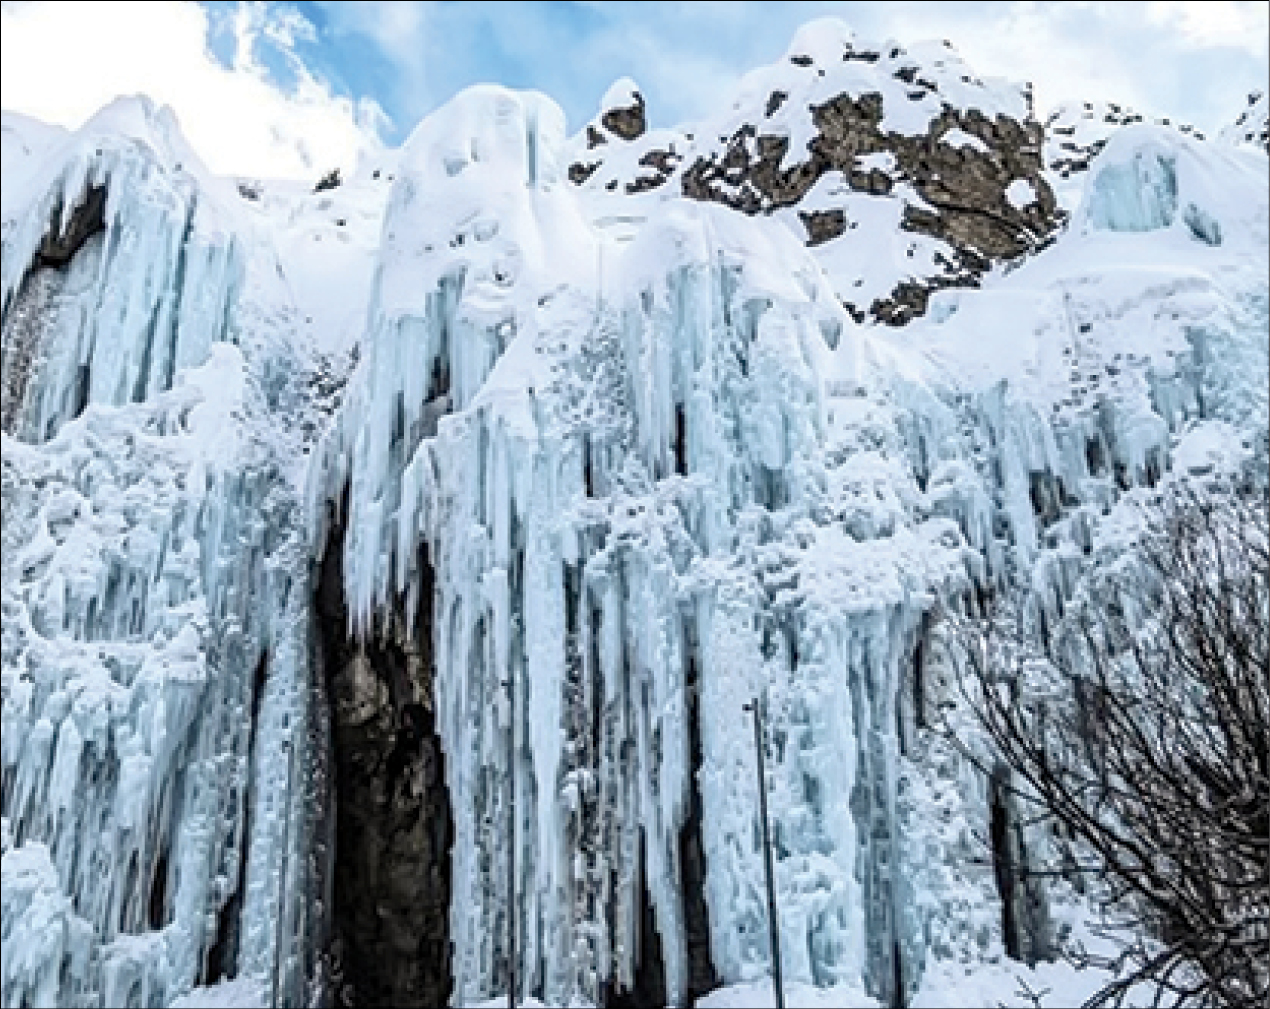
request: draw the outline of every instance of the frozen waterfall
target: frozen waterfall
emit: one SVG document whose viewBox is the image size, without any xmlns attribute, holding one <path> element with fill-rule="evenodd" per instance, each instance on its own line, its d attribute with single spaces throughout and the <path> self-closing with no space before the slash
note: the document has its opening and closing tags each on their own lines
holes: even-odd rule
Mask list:
<svg viewBox="0 0 1270 1009">
<path fill-rule="evenodd" d="M 935 1005 L 948 978 L 973 970 L 1011 976 L 1053 956 L 1083 905 L 1072 886 L 1030 880 L 1055 843 L 932 726 L 958 700 L 943 614 L 981 611 L 1000 593 L 1024 585 L 1036 620 L 1056 621 L 1086 571 L 1115 562 L 1150 496 L 1171 481 L 1265 466 L 1267 413 L 1266 156 L 1150 127 L 1124 127 L 1089 168 L 1082 205 L 1055 244 L 970 288 L 933 293 L 929 314 L 899 330 L 858 323 L 840 304 L 840 287 L 784 220 L 670 194 L 587 191 L 569 182 L 564 116 L 546 97 L 483 86 L 468 90 L 416 128 L 385 179 L 366 173 L 332 195 L 277 187 L 252 196 L 205 171 L 166 112 L 141 99 L 117 102 L 77 133 L 46 140 L 38 167 L 6 179 L 3 221 L 3 746 L 3 1005 L 167 1005 L 228 989 L 260 1004 L 479 1004 L 517 991 L 546 1005 L 691 1004 L 719 988 L 763 985 L 771 969 L 749 699 L 763 699 L 782 962 L 790 990 L 844 1004 Z M 356 204 L 378 231 L 355 351 L 345 358 L 305 344 L 303 258 L 278 239 L 279 220 L 316 229 Z"/>
</svg>

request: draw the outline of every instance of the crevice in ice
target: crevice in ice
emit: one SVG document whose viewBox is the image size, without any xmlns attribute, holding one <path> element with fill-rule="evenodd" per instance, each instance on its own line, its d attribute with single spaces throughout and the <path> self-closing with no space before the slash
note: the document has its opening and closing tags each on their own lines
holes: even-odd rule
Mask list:
<svg viewBox="0 0 1270 1009">
<path fill-rule="evenodd" d="M 433 632 L 434 576 L 426 547 L 420 548 L 414 572 L 416 611 L 408 621 L 404 597 L 394 600 L 387 613 L 360 637 L 351 634 L 343 570 L 343 520 L 334 522 L 318 568 L 315 600 L 321 662 L 327 681 L 330 710 L 336 820 L 333 859 L 332 933 L 339 960 L 335 973 L 342 981 L 336 1004 L 364 1006 L 435 1006 L 448 1004 L 452 988 L 450 933 L 451 859 L 454 831 L 434 698 Z"/>
<path fill-rule="evenodd" d="M 238 855 L 238 872 L 235 889 L 218 911 L 215 937 L 208 951 L 200 976 L 199 985 L 205 985 L 236 977 L 242 937 L 242 907 L 247 891 L 249 859 L 244 851 Z M 254 766 L 257 758 L 259 717 L 266 683 L 268 678 L 269 654 L 263 650 L 254 668 L 251 685 L 249 734 L 246 767 Z M 255 791 L 249 791 L 243 801 L 243 819 L 241 838 L 251 838 L 256 812 Z"/>
<path fill-rule="evenodd" d="M 687 450 L 688 444 L 686 428 L 685 409 L 681 402 L 675 405 L 675 422 L 673 440 L 673 451 L 675 462 L 675 473 L 679 475 L 686 475 L 688 470 L 687 463 Z"/>
<path fill-rule="evenodd" d="M 689 757 L 688 779 L 689 789 L 687 813 L 679 834 L 679 864 L 688 967 L 688 992 L 689 1004 L 716 987 L 719 981 L 711 954 L 709 909 L 706 899 L 706 866 L 703 833 L 703 802 L 699 779 L 703 758 L 700 704 L 700 657 L 695 622 L 686 622 L 684 638 L 685 656 L 685 699 Z"/>
<path fill-rule="evenodd" d="M 655 914 L 646 879 L 646 837 L 641 830 L 639 848 L 638 925 L 636 936 L 635 967 L 633 982 L 629 988 L 620 991 L 616 985 L 611 986 L 604 1001 L 604 1009 L 656 1009 L 667 1005 L 666 975 L 661 936 L 657 927 Z"/>
<path fill-rule="evenodd" d="M 149 888 L 148 909 L 148 920 L 150 929 L 158 930 L 166 924 L 167 910 L 168 853 L 164 849 L 159 855 L 154 866 Z"/>
<path fill-rule="evenodd" d="M 989 827 L 993 866 L 1001 907 L 1001 933 L 1007 955 L 1030 965 L 1053 956 L 1051 929 L 1045 895 L 1029 871 L 1028 850 L 1005 769 L 999 767 L 991 777 L 989 785 Z"/>
<path fill-rule="evenodd" d="M 907 1009 L 907 993 L 904 978 L 904 967 L 901 946 L 897 939 L 893 944 L 891 959 L 892 963 L 892 1009 Z"/>
<path fill-rule="evenodd" d="M 1021 947 L 1019 927 L 1016 914 L 1015 885 L 1017 872 L 1010 835 L 1009 817 L 1006 810 L 1002 774 L 993 774 L 990 791 L 990 832 L 993 866 L 1001 908 L 1001 931 L 1007 955 L 1016 960 L 1021 959 Z"/>
</svg>

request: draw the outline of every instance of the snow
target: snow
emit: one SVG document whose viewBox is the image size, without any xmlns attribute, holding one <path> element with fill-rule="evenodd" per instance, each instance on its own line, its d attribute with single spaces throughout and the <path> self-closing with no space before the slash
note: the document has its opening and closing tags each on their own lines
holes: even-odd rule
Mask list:
<svg viewBox="0 0 1270 1009">
<path fill-rule="evenodd" d="M 262 982 L 252 978 L 238 978 L 233 980 L 194 989 L 172 1003 L 172 1009 L 258 1009 L 269 1005 L 268 994 Z"/>
<path fill-rule="evenodd" d="M 545 96 L 486 86 L 470 89 L 420 124 L 400 151 L 323 193 L 301 183 L 215 179 L 185 147 L 166 112 L 139 98 L 117 102 L 75 135 L 4 116 L 3 744 L 3 1002 L 259 1006 L 277 979 L 283 1002 L 305 1002 L 320 928 L 324 748 L 310 667 L 310 566 L 346 487 L 344 585 L 354 632 L 372 629 L 399 592 L 415 614 L 420 545 L 432 562 L 436 709 L 455 824 L 450 926 L 456 1006 L 501 1003 L 502 919 L 509 899 L 505 823 L 510 794 L 508 685 L 515 689 L 516 882 L 524 1004 L 592 1005 L 635 976 L 643 882 L 658 929 L 670 1002 L 687 998 L 690 965 L 679 847 L 697 789 L 712 962 L 721 984 L 698 1005 L 771 1005 L 769 946 L 748 701 L 764 701 L 782 955 L 790 1005 L 895 1004 L 968 1005 L 1084 1000 L 1106 977 L 1056 960 L 1029 967 L 1005 957 L 1000 900 L 987 851 L 988 785 L 971 763 L 926 728 L 931 712 L 957 701 L 937 619 L 1019 579 L 1052 617 L 1087 570 L 1124 548 L 1140 501 L 1162 482 L 1244 471 L 1264 456 L 1268 415 L 1267 160 L 1261 151 L 1134 123 L 1117 129 L 1080 177 L 1082 201 L 1054 245 L 971 289 L 939 292 L 927 316 L 900 330 L 856 324 L 840 302 L 864 303 L 894 287 L 898 261 L 924 270 L 943 245 L 899 228 L 911 188 L 875 199 L 826 174 L 796 208 L 753 218 L 661 190 L 623 197 L 565 181 L 578 146 Z M 805 28 L 780 64 L 747 76 L 736 100 L 791 91 L 769 128 L 797 140 L 816 104 L 846 88 L 885 90 L 886 128 L 925 132 L 940 99 L 909 100 L 895 71 L 914 66 L 958 106 L 1023 117 L 1023 90 L 976 79 L 948 47 L 865 46 L 835 20 Z M 32 264 L 55 206 L 73 206 L 90 182 L 108 188 L 104 226 L 63 270 Z M 1037 939 L 1092 938 L 1086 900 L 1058 881 L 1041 891 Z M 848 231 L 810 251 L 794 214 L 840 205 Z M 203 972 L 226 917 L 240 928 L 239 953 L 222 978 Z M 702 764 L 694 769 L 687 716 L 696 689 Z M 1040 865 L 1055 842 L 1031 826 L 1027 849 Z M 638 152 L 687 134 L 669 130 L 627 145 Z M 1006 197 L 1022 207 L 1037 195 L 1018 179 Z M 725 137 L 738 125 L 725 112 L 709 129 Z M 633 81 L 605 97 L 625 105 Z"/>
<path fill-rule="evenodd" d="M 629 108 L 637 104 L 641 96 L 641 92 L 637 83 L 631 77 L 620 77 L 611 84 L 600 100 L 600 108 L 604 110 Z"/>
<path fill-rule="evenodd" d="M 980 153 L 988 153 L 990 148 L 979 138 L 959 128 L 954 127 L 943 134 L 940 138 L 941 142 L 956 148 L 969 148 Z"/>
<path fill-rule="evenodd" d="M 1006 188 L 1005 195 L 1010 204 L 1017 209 L 1023 209 L 1035 202 L 1037 197 L 1034 187 L 1027 179 L 1015 179 Z"/>
</svg>

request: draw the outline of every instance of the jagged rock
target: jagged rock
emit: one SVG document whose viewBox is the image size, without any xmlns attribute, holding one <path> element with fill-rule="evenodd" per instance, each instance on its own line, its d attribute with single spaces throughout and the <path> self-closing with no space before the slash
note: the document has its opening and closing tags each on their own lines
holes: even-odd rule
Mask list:
<svg viewBox="0 0 1270 1009">
<path fill-rule="evenodd" d="M 105 186 L 88 186 L 82 200 L 76 205 L 64 227 L 59 228 L 60 206 L 55 209 L 52 222 L 39 246 L 38 253 L 38 265 L 58 267 L 65 266 L 89 238 L 105 229 L 104 216 L 107 198 L 107 191 Z"/>
<path fill-rule="evenodd" d="M 589 164 L 585 164 L 581 162 L 575 162 L 568 167 L 568 179 L 575 184 L 581 184 L 588 180 L 600 166 L 601 162 L 596 161 Z"/>
<path fill-rule="evenodd" d="M 923 313 L 931 290 L 972 284 L 993 265 L 1034 251 L 1048 242 L 1066 217 L 1044 176 L 1043 129 L 1031 116 L 1030 89 L 986 85 L 966 71 L 950 47 L 916 56 L 896 45 L 884 48 L 862 45 L 838 25 L 823 22 L 801 31 L 781 62 L 752 74 L 729 111 L 696 142 L 685 136 L 681 145 L 641 138 L 647 146 L 626 155 L 607 147 L 602 161 L 581 155 L 568 171 L 572 182 L 634 195 L 669 184 L 689 199 L 721 203 L 748 215 L 788 213 L 788 221 L 812 247 L 836 247 L 835 240 L 869 242 L 865 232 L 846 240 L 850 220 L 875 218 L 849 209 L 860 196 L 898 202 L 893 226 L 934 241 L 900 252 L 889 283 L 874 270 L 871 289 L 861 295 L 839 289 L 841 301 L 877 320 L 899 325 Z M 595 149 L 594 136 L 614 137 L 615 94 L 626 89 L 638 99 L 628 109 L 645 111 L 632 85 L 622 83 L 607 94 L 599 121 L 585 129 L 587 151 Z M 1021 186 L 1030 198 L 1014 199 Z"/>
<path fill-rule="evenodd" d="M 839 236 L 846 231 L 846 220 L 844 211 L 839 208 L 827 211 L 805 212 L 799 214 L 807 230 L 807 245 L 816 246 Z"/>
</svg>

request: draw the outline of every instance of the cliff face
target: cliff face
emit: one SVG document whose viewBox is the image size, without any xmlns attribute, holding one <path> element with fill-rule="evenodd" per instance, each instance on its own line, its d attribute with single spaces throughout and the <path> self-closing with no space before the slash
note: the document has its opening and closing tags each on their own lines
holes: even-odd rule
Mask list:
<svg viewBox="0 0 1270 1009">
<path fill-rule="evenodd" d="M 789 1002 L 896 1005 L 1050 985 L 1045 959 L 1082 926 L 1084 899 L 1063 881 L 1034 875 L 1071 852 L 933 728 L 963 713 L 945 619 L 1013 591 L 1051 625 L 1090 573 L 1120 562 L 1155 498 L 1181 483 L 1266 474 L 1267 162 L 1260 149 L 1128 121 L 1068 173 L 1064 218 L 1046 181 L 1060 176 L 1021 89 L 979 82 L 949 51 L 866 47 L 835 23 L 815 23 L 706 130 L 652 130 L 635 84 L 615 84 L 596 119 L 571 139 L 550 100 L 491 87 L 470 89 L 423 122 L 400 151 L 333 186 L 217 179 L 203 170 L 167 115 L 141 99 L 115 105 L 75 136 L 5 116 L 3 387 L 3 1001 L 7 1004 L 180 1004 L 183 998 L 388 1005 L 470 1005 L 518 992 L 546 1003 L 618 1006 L 767 997 L 770 950 L 749 702 L 759 699 L 767 734 L 767 791 Z M 1098 978 L 1062 990 L 1082 999 Z"/>
</svg>

